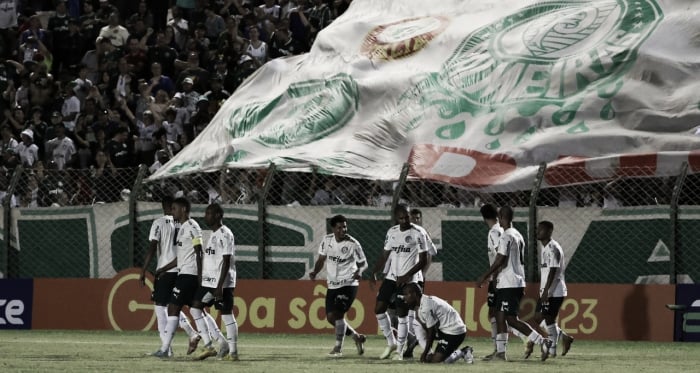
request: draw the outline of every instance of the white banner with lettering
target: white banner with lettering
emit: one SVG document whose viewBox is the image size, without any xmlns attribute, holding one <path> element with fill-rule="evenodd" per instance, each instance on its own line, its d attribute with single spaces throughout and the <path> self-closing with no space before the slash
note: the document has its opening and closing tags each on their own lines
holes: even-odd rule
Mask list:
<svg viewBox="0 0 700 373">
<path fill-rule="evenodd" d="M 465 187 L 492 190 L 528 189 L 540 163 L 549 163 L 544 185 L 583 183 L 619 175 L 644 176 L 677 174 L 684 160 L 690 162 L 691 172 L 700 172 L 700 137 L 695 129 L 700 123 L 700 22 L 700 3 L 689 0 L 528 1 L 516 0 L 398 0 L 390 1 L 354 0 L 349 10 L 320 33 L 309 54 L 271 61 L 258 70 L 226 102 L 209 125 L 195 140 L 150 178 L 154 179 L 224 168 L 266 168 L 272 161 L 279 169 L 307 171 L 316 166 L 321 172 L 351 177 L 390 180 L 399 178 L 403 163 L 410 163 L 410 177 L 440 181 Z M 645 167 L 638 175 L 630 167 Z"/>
</svg>

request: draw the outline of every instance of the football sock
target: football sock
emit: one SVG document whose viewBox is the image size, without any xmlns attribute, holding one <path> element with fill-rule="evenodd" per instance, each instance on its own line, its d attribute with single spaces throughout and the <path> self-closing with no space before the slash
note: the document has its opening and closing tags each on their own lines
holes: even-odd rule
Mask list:
<svg viewBox="0 0 700 373">
<path fill-rule="evenodd" d="M 345 319 L 340 319 L 335 321 L 335 333 L 336 337 L 335 346 L 341 348 L 342 348 L 345 336 L 347 326 L 346 323 Z"/>
<path fill-rule="evenodd" d="M 164 334 L 167 323 L 167 307 L 163 306 L 155 305 L 155 312 L 157 320 L 157 325 L 161 342 L 164 342 Z"/>
<path fill-rule="evenodd" d="M 558 331 L 559 329 L 556 323 L 549 325 L 546 326 L 546 329 L 549 336 L 549 339 L 552 340 L 552 347 L 556 347 L 557 346 L 558 338 Z"/>
<path fill-rule="evenodd" d="M 460 359 L 464 356 L 464 352 L 463 350 L 458 348 L 444 360 L 444 363 L 448 364 L 452 364 Z"/>
<path fill-rule="evenodd" d="M 222 314 L 222 319 L 224 323 L 226 329 L 227 339 L 229 345 L 230 353 L 237 353 L 238 328 L 236 320 L 234 316 L 230 314 Z"/>
<path fill-rule="evenodd" d="M 179 318 L 179 325 L 187 334 L 190 339 L 196 338 L 195 337 L 199 334 L 192 327 L 187 317 L 184 312 L 180 311 Z"/>
<path fill-rule="evenodd" d="M 529 335 L 528 337 L 528 341 L 534 342 L 536 344 L 542 344 L 544 339 L 539 333 L 533 330 Z"/>
<path fill-rule="evenodd" d="M 494 351 L 496 348 L 496 342 L 497 328 L 497 324 L 496 319 L 497 318 L 493 317 L 489 319 L 491 326 L 491 337 L 494 347 Z"/>
<path fill-rule="evenodd" d="M 405 345 L 408 332 L 408 317 L 398 317 L 397 334 L 397 346 L 398 344 L 397 350 L 399 353 L 403 353 L 403 346 Z"/>
<path fill-rule="evenodd" d="M 222 333 L 219 327 L 213 317 L 209 313 L 204 310 L 202 310 L 207 326 L 212 338 L 217 340 L 221 342 L 226 342 L 226 337 Z"/>
<path fill-rule="evenodd" d="M 496 337 L 496 351 L 500 353 L 501 352 L 506 352 L 506 347 L 508 340 L 508 333 L 498 333 Z"/>
<path fill-rule="evenodd" d="M 205 346 L 210 345 L 211 341 L 208 328 L 207 323 L 204 318 L 202 310 L 195 308 L 190 308 L 190 312 L 200 333 L 199 334 L 203 341 Z"/>
<path fill-rule="evenodd" d="M 346 322 L 346 327 L 345 336 L 353 336 L 359 334 Z"/>
<path fill-rule="evenodd" d="M 175 332 L 178 326 L 179 318 L 178 316 L 168 316 L 167 320 L 167 324 L 164 332 L 164 336 L 163 343 L 161 347 L 160 351 L 164 352 L 168 352 L 171 344 L 174 337 Z"/>
<path fill-rule="evenodd" d="M 387 341 L 387 345 L 395 345 L 396 341 L 392 332 L 390 323 L 389 318 L 386 312 L 385 313 L 375 314 L 380 328 Z"/>
<path fill-rule="evenodd" d="M 508 331 L 512 333 L 514 335 L 520 338 L 521 340 L 526 341 L 527 341 L 528 336 L 527 335 L 522 333 L 518 330 L 514 328 L 512 328 L 509 324 L 508 329 Z"/>
<path fill-rule="evenodd" d="M 426 333 L 422 326 L 418 321 L 419 320 L 414 319 L 413 324 L 413 329 L 415 337 L 416 338 L 418 343 L 421 347 L 423 349 L 427 348 L 426 347 Z"/>
</svg>

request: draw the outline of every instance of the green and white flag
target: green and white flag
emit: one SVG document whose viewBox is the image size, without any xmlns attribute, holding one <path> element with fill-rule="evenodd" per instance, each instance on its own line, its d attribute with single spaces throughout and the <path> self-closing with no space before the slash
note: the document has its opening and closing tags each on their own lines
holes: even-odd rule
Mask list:
<svg viewBox="0 0 700 373">
<path fill-rule="evenodd" d="M 321 172 L 351 177 L 390 180 L 398 179 L 403 163 L 410 163 L 410 177 L 440 181 L 469 188 L 492 190 L 528 189 L 540 163 L 549 163 L 544 186 L 584 183 L 616 176 L 660 176 L 677 174 L 684 160 L 690 162 L 691 172 L 700 172 L 700 136 L 695 129 L 700 123 L 700 2 L 687 0 L 528 1 L 516 0 L 396 0 L 392 1 L 355 0 L 347 11 L 319 34 L 309 54 L 270 61 L 254 74 L 229 98 L 203 133 L 150 178 L 154 179 L 225 168 L 266 168 L 272 161 L 279 169 L 307 171 L 316 166 Z M 640 165 L 639 175 L 630 169 Z"/>
</svg>

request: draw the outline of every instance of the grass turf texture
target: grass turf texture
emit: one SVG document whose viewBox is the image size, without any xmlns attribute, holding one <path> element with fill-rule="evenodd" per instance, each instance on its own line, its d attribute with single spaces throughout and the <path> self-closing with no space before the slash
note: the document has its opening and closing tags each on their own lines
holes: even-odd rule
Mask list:
<svg viewBox="0 0 700 373">
<path fill-rule="evenodd" d="M 490 339 L 467 339 L 466 343 L 474 347 L 476 358 L 475 365 L 467 365 L 462 361 L 452 365 L 426 365 L 411 361 L 377 360 L 386 345 L 382 336 L 369 336 L 365 348 L 365 356 L 358 356 L 352 338 L 346 338 L 343 358 L 330 358 L 325 355 L 333 348 L 334 338 L 333 334 L 315 335 L 242 334 L 239 339 L 239 362 L 217 361 L 215 357 L 202 361 L 192 361 L 186 354 L 186 335 L 179 330 L 173 345 L 175 358 L 164 360 L 144 355 L 157 349 L 160 344 L 156 332 L 56 331 L 14 331 L 2 330 L 0 334 L 0 372 L 154 372 L 158 371 L 257 372 L 386 372 L 409 371 L 432 372 L 539 372 L 687 372 L 696 371 L 700 365 L 700 343 L 609 342 L 576 340 L 566 357 L 558 357 L 540 363 L 538 347 L 530 360 L 522 360 L 523 345 L 518 338 L 511 337 L 509 345 L 509 362 L 491 363 L 480 361 L 480 357 L 492 351 Z M 416 358 L 421 353 L 417 347 Z"/>
</svg>

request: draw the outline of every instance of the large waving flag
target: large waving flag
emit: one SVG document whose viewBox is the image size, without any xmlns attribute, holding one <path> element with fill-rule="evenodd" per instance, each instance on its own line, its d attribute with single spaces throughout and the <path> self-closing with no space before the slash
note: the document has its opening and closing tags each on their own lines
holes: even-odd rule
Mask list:
<svg viewBox="0 0 700 373">
<path fill-rule="evenodd" d="M 492 190 L 528 188 L 539 164 L 549 163 L 544 186 L 584 183 L 621 174 L 635 176 L 674 175 L 687 160 L 693 172 L 700 172 L 700 136 L 695 134 L 700 117 L 700 3 L 690 0 L 523 1 L 519 0 L 396 0 L 392 1 L 354 0 L 348 11 L 320 33 L 309 54 L 271 61 L 262 67 L 226 102 L 208 127 L 188 146 L 150 178 L 154 179 L 225 168 L 261 168 L 274 162 L 279 169 L 307 171 L 314 167 L 329 174 L 372 179 L 398 179 L 403 163 L 410 163 L 410 177 L 441 181 L 465 187 Z M 641 174 L 635 175 L 632 166 L 640 166 Z"/>
</svg>

